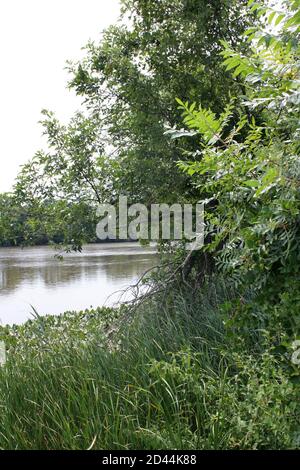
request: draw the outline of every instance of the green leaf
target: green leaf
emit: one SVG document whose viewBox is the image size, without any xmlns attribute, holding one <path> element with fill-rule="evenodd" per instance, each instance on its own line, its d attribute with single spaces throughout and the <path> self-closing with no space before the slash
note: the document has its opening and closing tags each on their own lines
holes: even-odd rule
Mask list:
<svg viewBox="0 0 300 470">
<path fill-rule="evenodd" d="M 276 11 L 274 11 L 269 15 L 268 20 L 268 24 L 271 24 L 273 20 L 276 15 Z"/>
<path fill-rule="evenodd" d="M 257 28 L 255 27 L 250 27 L 252 28 L 248 28 L 243 34 L 244 36 L 248 36 L 251 35 L 257 31 Z"/>
<path fill-rule="evenodd" d="M 244 182 L 244 185 L 248 187 L 255 188 L 259 187 L 260 183 L 258 180 L 248 180 Z"/>
<path fill-rule="evenodd" d="M 285 14 L 279 14 L 276 19 L 275 22 L 275 26 L 278 26 L 282 21 L 285 17 Z"/>
</svg>

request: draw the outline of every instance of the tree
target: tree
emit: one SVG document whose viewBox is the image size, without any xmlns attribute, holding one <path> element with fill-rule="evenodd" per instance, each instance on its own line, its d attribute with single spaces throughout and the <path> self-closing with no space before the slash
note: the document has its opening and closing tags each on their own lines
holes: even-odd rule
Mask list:
<svg viewBox="0 0 300 470">
<path fill-rule="evenodd" d="M 72 75 L 70 86 L 80 95 L 84 97 L 87 113 L 75 116 L 68 127 L 61 126 L 52 113 L 45 113 L 44 128 L 49 140 L 50 152 L 37 154 L 20 175 L 16 190 L 21 194 L 32 194 L 39 197 L 58 195 L 65 198 L 92 198 L 96 201 L 112 201 L 118 192 L 130 196 L 131 200 L 145 203 L 183 201 L 192 197 L 194 190 L 187 177 L 178 170 L 176 163 L 182 152 L 165 134 L 165 126 L 172 127 L 180 122 L 180 116 L 175 103 L 176 96 L 200 99 L 205 103 L 221 109 L 231 88 L 239 87 L 219 64 L 220 40 L 227 40 L 233 47 L 248 21 L 243 8 L 245 1 L 163 0 L 159 1 L 123 0 L 123 19 L 130 18 L 121 25 L 111 27 L 104 33 L 100 44 L 88 43 L 86 56 L 81 63 L 69 64 Z M 195 148 L 195 143 L 186 141 L 183 146 L 188 150 Z"/>
<path fill-rule="evenodd" d="M 83 201 L 75 203 L 62 200 L 45 199 L 41 201 L 39 198 L 31 199 L 26 198 L 22 201 L 13 194 L 0 194 L 0 246 L 18 246 L 47 244 L 64 245 L 68 245 L 70 249 L 76 250 L 80 248 L 82 243 L 95 241 L 96 237 L 94 228 L 96 224 L 96 215 L 94 210 L 87 203 Z"/>
</svg>

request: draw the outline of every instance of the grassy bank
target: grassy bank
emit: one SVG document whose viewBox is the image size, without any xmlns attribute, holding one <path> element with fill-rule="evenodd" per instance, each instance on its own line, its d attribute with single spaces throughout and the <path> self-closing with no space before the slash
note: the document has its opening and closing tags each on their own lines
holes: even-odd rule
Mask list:
<svg viewBox="0 0 300 470">
<path fill-rule="evenodd" d="M 218 288 L 211 286 L 193 299 L 182 293 L 169 294 L 168 300 L 156 299 L 141 307 L 130 324 L 125 325 L 120 310 L 103 309 L 39 318 L 17 327 L 1 328 L 0 339 L 5 339 L 8 349 L 8 362 L 0 370 L 0 402 L 1 410 L 0 449 L 219 449 L 296 448 L 299 428 L 299 406 L 297 389 L 291 383 L 274 355 L 269 352 L 264 338 L 249 331 L 247 346 L 242 335 L 224 328 L 220 307 L 230 294 L 222 283 Z"/>
</svg>

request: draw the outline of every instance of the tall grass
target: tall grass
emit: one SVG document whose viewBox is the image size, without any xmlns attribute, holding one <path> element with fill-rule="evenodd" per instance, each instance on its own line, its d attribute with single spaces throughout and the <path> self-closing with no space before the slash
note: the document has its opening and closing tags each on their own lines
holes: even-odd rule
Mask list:
<svg viewBox="0 0 300 470">
<path fill-rule="evenodd" d="M 242 448 L 295 448 L 295 434 L 299 426 L 296 392 L 273 357 L 254 345 L 241 353 L 236 339 L 226 333 L 220 313 L 220 306 L 229 294 L 223 286 L 210 286 L 195 299 L 179 292 L 169 294 L 167 299 L 156 299 L 142 306 L 129 326 L 127 323 L 114 338 L 103 342 L 103 333 L 107 328 L 108 310 L 80 313 L 81 319 L 90 315 L 93 319 L 86 330 L 90 335 L 81 336 L 82 330 L 72 327 L 76 314 L 68 314 L 69 322 L 64 323 L 64 331 L 70 326 L 70 331 L 61 332 L 61 320 L 39 319 L 23 328 L 22 333 L 10 353 L 6 366 L 0 369 L 0 449 L 215 449 Z M 32 341 L 32 330 L 39 340 Z M 26 348 L 26 336 L 32 346 Z M 47 342 L 51 330 L 51 343 Z M 70 336 L 67 342 L 63 333 Z"/>
</svg>

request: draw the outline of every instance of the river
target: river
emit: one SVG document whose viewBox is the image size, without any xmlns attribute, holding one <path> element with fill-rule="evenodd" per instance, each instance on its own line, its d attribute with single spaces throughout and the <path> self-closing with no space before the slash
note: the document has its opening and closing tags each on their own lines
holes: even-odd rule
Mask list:
<svg viewBox="0 0 300 470">
<path fill-rule="evenodd" d="M 31 318 L 32 306 L 40 315 L 64 313 L 64 311 L 77 310 L 105 305 L 109 306 L 113 305 L 120 300 L 120 290 L 124 289 L 135 282 L 145 271 L 157 263 L 155 247 L 142 247 L 137 243 L 107 243 L 85 246 L 82 253 L 67 253 L 61 261 L 54 257 L 55 251 L 50 247 L 0 248 L 0 324 L 20 324 Z"/>
</svg>

